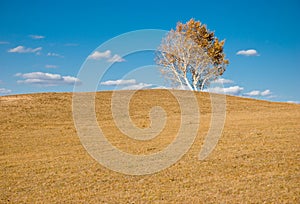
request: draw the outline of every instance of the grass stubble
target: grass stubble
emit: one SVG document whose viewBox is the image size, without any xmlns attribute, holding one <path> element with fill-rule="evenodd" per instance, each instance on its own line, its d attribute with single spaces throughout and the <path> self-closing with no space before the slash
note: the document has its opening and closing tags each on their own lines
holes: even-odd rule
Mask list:
<svg viewBox="0 0 300 204">
<path fill-rule="evenodd" d="M 278 103 L 237 97 L 227 96 L 226 121 L 222 136 L 213 152 L 203 161 L 198 161 L 198 155 L 210 125 L 211 113 L 209 93 L 195 93 L 198 99 L 200 114 L 200 127 L 195 142 L 189 151 L 177 163 L 166 169 L 155 174 L 140 176 L 134 176 L 126 175 L 109 170 L 98 163 L 89 155 L 80 142 L 75 129 L 72 114 L 72 93 L 41 93 L 0 97 L 0 126 L 1 186 L 0 203 L 58 203 L 62 202 L 107 203 L 257 203 L 300 203 L 300 105 L 284 103 Z M 166 90 L 143 90 L 135 93 L 130 103 L 130 116 L 135 125 L 141 128 L 149 127 L 151 123 L 149 116 L 149 110 L 154 106 L 161 106 L 166 112 L 168 118 L 164 130 L 155 138 L 148 141 L 137 141 L 128 138 L 117 128 L 113 120 L 111 109 L 111 100 L 112 92 L 99 92 L 96 96 L 96 111 L 98 123 L 105 135 L 112 144 L 123 151 L 133 154 L 150 154 L 160 151 L 173 141 L 180 126 L 180 107 L 175 98 Z"/>
</svg>

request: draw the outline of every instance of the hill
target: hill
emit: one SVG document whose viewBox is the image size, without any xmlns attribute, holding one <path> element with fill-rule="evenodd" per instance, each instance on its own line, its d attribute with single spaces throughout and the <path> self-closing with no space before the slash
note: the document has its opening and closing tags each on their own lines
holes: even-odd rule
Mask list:
<svg viewBox="0 0 300 204">
<path fill-rule="evenodd" d="M 195 93 L 197 97 L 201 114 L 199 131 L 195 141 L 190 150 L 177 163 L 166 169 L 155 174 L 140 176 L 131 176 L 112 171 L 102 166 L 89 155 L 80 142 L 74 124 L 72 113 L 72 93 L 43 93 L 39 94 L 16 95 L 0 97 L 1 193 L 0 197 L 1 203 L 37 203 L 79 202 L 90 203 L 150 203 L 154 202 L 167 203 L 239 203 L 243 202 L 260 203 L 300 203 L 300 105 L 264 101 L 230 96 L 226 97 L 227 103 L 225 128 L 217 146 L 205 161 L 198 161 L 198 155 L 209 127 L 211 116 L 210 99 L 208 93 Z M 176 100 L 167 90 L 146 90 L 135 93 L 130 104 L 130 113 L 132 121 L 140 128 L 149 127 L 151 123 L 148 113 L 152 106 L 159 105 L 166 111 L 168 118 L 165 127 L 159 136 L 149 141 L 135 141 L 124 136 L 114 124 L 110 107 L 112 92 L 98 92 L 96 98 L 96 110 L 98 122 L 109 141 L 118 148 L 124 151 L 135 154 L 151 154 L 163 149 L 174 139 L 180 123 L 180 109 Z"/>
</svg>

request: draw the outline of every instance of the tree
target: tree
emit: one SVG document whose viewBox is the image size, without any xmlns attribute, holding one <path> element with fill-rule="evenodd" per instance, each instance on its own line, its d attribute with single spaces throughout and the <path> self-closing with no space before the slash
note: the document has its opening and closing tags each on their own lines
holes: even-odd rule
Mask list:
<svg viewBox="0 0 300 204">
<path fill-rule="evenodd" d="M 205 26 L 198 21 L 191 19 L 185 24 L 178 22 L 175 30 L 172 29 L 162 41 L 162 42 L 158 49 L 156 57 L 156 62 L 160 67 L 160 71 L 165 78 L 175 86 L 187 87 L 191 90 L 202 90 L 209 85 L 211 81 L 215 80 L 224 73 L 229 62 L 225 57 L 223 50 L 224 40 L 220 41 L 214 36 L 214 32 L 210 32 Z"/>
</svg>

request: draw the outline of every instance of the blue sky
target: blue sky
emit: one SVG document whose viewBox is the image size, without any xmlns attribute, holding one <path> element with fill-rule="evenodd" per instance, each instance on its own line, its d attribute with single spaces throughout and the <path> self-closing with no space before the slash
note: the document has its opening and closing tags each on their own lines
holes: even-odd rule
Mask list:
<svg viewBox="0 0 300 204">
<path fill-rule="evenodd" d="M 187 1 L 111 1 L 107 0 L 97 1 L 27 1 L 1 0 L 0 5 L 0 95 L 55 91 L 56 92 L 69 92 L 73 90 L 73 86 L 80 68 L 88 56 L 92 55 L 97 47 L 110 39 L 127 32 L 142 29 L 156 29 L 169 30 L 175 27 L 178 21 L 185 22 L 192 18 L 198 20 L 207 25 L 210 30 L 215 31 L 215 35 L 220 39 L 226 39 L 225 48 L 226 57 L 231 61 L 224 75 L 225 89 L 226 93 L 275 101 L 300 101 L 300 79 L 300 36 L 299 15 L 300 5 L 299 1 L 255 1 Z M 140 87 L 149 87 L 153 84 L 159 83 L 159 76 L 155 69 L 146 74 L 129 75 L 133 81 L 117 82 L 132 70 L 145 65 L 153 64 L 153 52 L 141 52 L 126 56 L 123 60 L 119 57 L 119 53 L 107 49 L 99 51 L 100 57 L 116 62 L 101 80 L 100 90 L 113 89 L 115 84 L 119 84 L 123 88 L 127 86 Z"/>
</svg>

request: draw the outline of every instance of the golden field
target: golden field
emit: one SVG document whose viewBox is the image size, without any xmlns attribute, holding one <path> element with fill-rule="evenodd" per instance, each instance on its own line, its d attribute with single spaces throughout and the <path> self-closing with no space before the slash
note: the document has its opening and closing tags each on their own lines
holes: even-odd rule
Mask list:
<svg viewBox="0 0 300 204">
<path fill-rule="evenodd" d="M 300 203 L 300 105 L 284 103 L 278 103 L 230 96 L 226 96 L 226 121 L 222 136 L 213 152 L 203 161 L 198 160 L 198 155 L 210 125 L 211 113 L 210 98 L 208 93 L 195 93 L 198 100 L 200 112 L 200 127 L 195 141 L 190 150 L 174 165 L 155 174 L 139 176 L 126 175 L 109 170 L 101 165 L 90 156 L 81 144 L 75 128 L 72 113 L 72 93 L 43 93 L 8 96 L 0 96 L 1 180 L 1 188 L 0 203 L 165 203 Z M 168 119 L 164 128 L 160 135 L 150 141 L 136 141 L 125 136 L 115 125 L 111 111 L 111 100 L 112 92 L 98 92 L 96 98 L 96 112 L 99 125 L 110 142 L 119 149 L 132 154 L 152 154 L 165 148 L 175 137 L 180 125 L 180 108 L 175 98 L 166 90 L 145 90 L 136 92 L 130 103 L 130 115 L 133 122 L 140 128 L 147 128 L 151 123 L 149 116 L 149 110 L 154 106 L 161 106 L 166 112 Z"/>
</svg>

